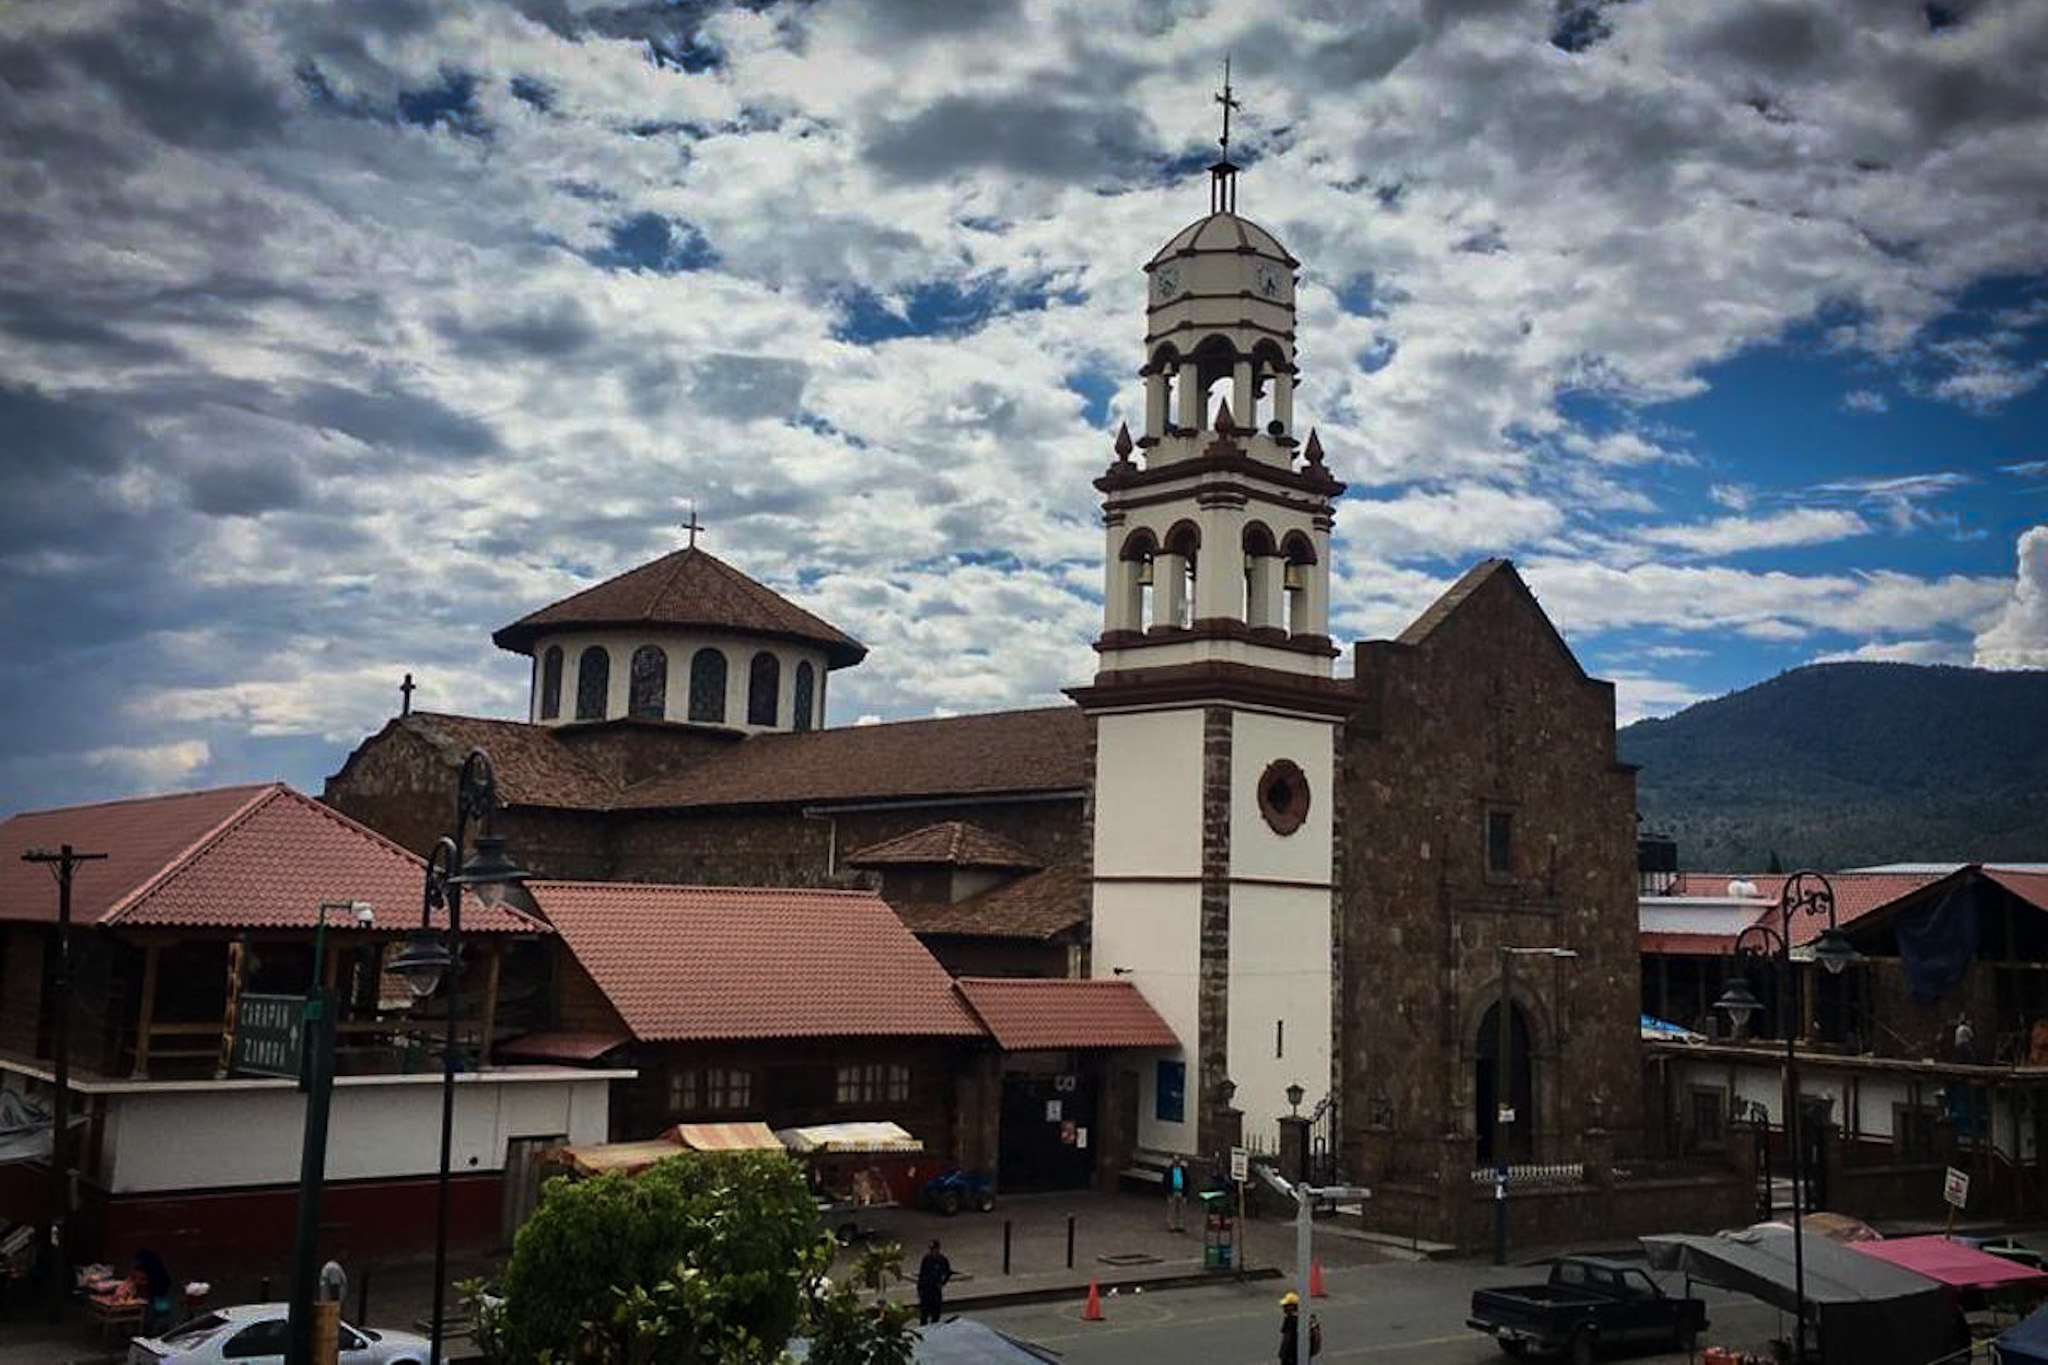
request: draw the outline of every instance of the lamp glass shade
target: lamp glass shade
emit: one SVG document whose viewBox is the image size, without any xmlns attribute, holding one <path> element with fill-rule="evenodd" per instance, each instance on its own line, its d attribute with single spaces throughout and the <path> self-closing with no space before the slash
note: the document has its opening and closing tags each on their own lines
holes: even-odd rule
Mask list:
<svg viewBox="0 0 2048 1365">
<path fill-rule="evenodd" d="M 1764 1008 L 1753 992 L 1745 979 L 1737 976 L 1729 982 L 1721 996 L 1715 1003 L 1716 1008 L 1726 1013 L 1739 1031 Z"/>
<path fill-rule="evenodd" d="M 451 955 L 438 934 L 422 928 L 410 936 L 406 945 L 388 964 L 388 969 L 402 975 L 414 999 L 423 999 L 433 993 L 451 965 Z"/>
<path fill-rule="evenodd" d="M 1288 1086 L 1285 1092 L 1286 1099 L 1292 1108 L 1298 1108 L 1305 1095 L 1305 1088 L 1297 1082 Z"/>
<path fill-rule="evenodd" d="M 1862 957 L 1839 928 L 1830 927 L 1819 936 L 1813 949 L 1814 957 L 1830 975 L 1838 975 L 1848 966 Z"/>
<path fill-rule="evenodd" d="M 456 875 L 449 879 L 450 884 L 467 888 L 486 907 L 495 908 L 502 904 L 513 891 L 524 884 L 528 875 L 506 852 L 504 836 L 486 833 L 477 837 L 475 850 Z"/>
</svg>

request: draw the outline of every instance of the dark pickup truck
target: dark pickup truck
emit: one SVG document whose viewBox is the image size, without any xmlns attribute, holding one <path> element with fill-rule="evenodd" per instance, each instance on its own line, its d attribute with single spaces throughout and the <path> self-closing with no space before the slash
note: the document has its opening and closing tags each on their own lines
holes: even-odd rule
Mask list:
<svg viewBox="0 0 2048 1365">
<path fill-rule="evenodd" d="M 1533 1351 L 1566 1351 L 1574 1365 L 1587 1365 L 1599 1351 L 1624 1346 L 1688 1351 L 1707 1325 L 1703 1301 L 1669 1296 L 1638 1266 L 1599 1257 L 1565 1257 L 1554 1262 L 1546 1284 L 1475 1291 L 1467 1325 L 1492 1335 L 1503 1352 L 1514 1357 Z"/>
</svg>

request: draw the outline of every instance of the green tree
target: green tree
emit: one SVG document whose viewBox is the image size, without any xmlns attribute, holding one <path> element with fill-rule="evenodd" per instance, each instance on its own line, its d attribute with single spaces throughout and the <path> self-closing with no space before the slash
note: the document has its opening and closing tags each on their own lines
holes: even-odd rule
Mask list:
<svg viewBox="0 0 2048 1365">
<path fill-rule="evenodd" d="M 614 1174 L 583 1181 L 550 1181 L 539 1208 L 518 1234 L 505 1278 L 499 1334 L 507 1360 L 749 1365 L 776 1359 L 805 1316 L 813 1287 L 829 1263 L 831 1245 L 818 1231 L 815 1207 L 796 1163 L 782 1154 L 681 1153 L 633 1177 Z"/>
</svg>

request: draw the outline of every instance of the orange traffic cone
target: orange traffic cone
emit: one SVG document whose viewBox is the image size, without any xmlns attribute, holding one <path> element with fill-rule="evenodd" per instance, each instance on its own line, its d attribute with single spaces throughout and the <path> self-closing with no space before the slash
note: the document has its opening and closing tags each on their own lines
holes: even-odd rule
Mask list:
<svg viewBox="0 0 2048 1365">
<path fill-rule="evenodd" d="M 1312 1260 L 1310 1278 L 1310 1297 L 1315 1298 L 1327 1297 L 1322 1272 L 1319 1261 Z"/>
<path fill-rule="evenodd" d="M 1097 1281 L 1091 1276 L 1086 1302 L 1080 1320 L 1091 1322 L 1104 1321 Z"/>
</svg>

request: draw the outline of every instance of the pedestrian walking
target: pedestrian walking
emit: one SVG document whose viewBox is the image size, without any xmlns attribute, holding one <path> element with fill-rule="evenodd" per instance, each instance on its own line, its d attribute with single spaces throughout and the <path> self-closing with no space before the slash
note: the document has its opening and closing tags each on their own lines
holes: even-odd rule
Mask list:
<svg viewBox="0 0 2048 1365">
<path fill-rule="evenodd" d="M 920 1263 L 917 1278 L 917 1291 L 920 1310 L 920 1325 L 938 1324 L 943 1311 L 943 1292 L 945 1284 L 954 1276 L 949 1260 L 942 1253 L 940 1240 L 933 1239 Z"/>
<path fill-rule="evenodd" d="M 1954 1056 L 1955 1060 L 1962 1063 L 1974 1063 L 1976 1059 L 1974 1040 L 1974 1032 L 1966 1013 L 1959 1015 L 1955 1027 L 1953 1040 Z"/>
<path fill-rule="evenodd" d="M 1168 1203 L 1168 1230 L 1177 1233 L 1186 1231 L 1184 1225 L 1188 1178 L 1188 1171 L 1184 1158 L 1175 1154 L 1167 1168 L 1164 1178 Z"/>
<path fill-rule="evenodd" d="M 1300 1355 L 1300 1336 L 1299 1295 L 1291 1290 L 1281 1297 L 1282 1320 L 1278 1357 L 1279 1365 L 1299 1365 L 1302 1360 L 1318 1355 L 1322 1348 L 1322 1334 L 1319 1319 L 1312 1315 L 1309 1322 L 1309 1337 L 1307 1358 Z"/>
</svg>

